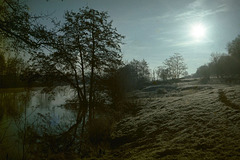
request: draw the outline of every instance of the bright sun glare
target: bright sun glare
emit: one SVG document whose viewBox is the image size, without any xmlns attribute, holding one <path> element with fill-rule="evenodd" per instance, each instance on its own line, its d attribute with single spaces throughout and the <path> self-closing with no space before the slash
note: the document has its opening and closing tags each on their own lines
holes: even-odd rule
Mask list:
<svg viewBox="0 0 240 160">
<path fill-rule="evenodd" d="M 206 31 L 206 29 L 204 25 L 200 23 L 196 23 L 198 24 L 193 24 L 191 28 L 191 33 L 192 37 L 198 40 L 202 39 L 205 35 Z"/>
</svg>

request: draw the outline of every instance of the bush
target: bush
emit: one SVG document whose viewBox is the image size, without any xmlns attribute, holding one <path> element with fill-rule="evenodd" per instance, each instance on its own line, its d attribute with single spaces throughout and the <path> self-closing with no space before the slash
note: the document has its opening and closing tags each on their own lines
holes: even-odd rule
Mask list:
<svg viewBox="0 0 240 160">
<path fill-rule="evenodd" d="M 210 78 L 208 77 L 203 77 L 205 78 L 201 78 L 199 82 L 202 84 L 207 84 L 210 80 Z"/>
<path fill-rule="evenodd" d="M 160 88 L 158 89 L 157 90 L 157 94 L 166 94 L 167 92 L 167 90 L 165 89 Z"/>
<path fill-rule="evenodd" d="M 84 148 L 86 150 L 87 148 L 85 147 L 89 147 L 90 153 L 91 151 L 92 156 L 101 157 L 104 153 L 105 155 L 105 150 L 109 148 L 111 139 L 111 135 L 113 123 L 113 120 L 109 117 L 105 117 L 101 116 L 97 118 L 90 124 L 88 124 L 87 129 L 87 133 L 86 131 L 88 142 L 89 140 L 89 145 L 86 144 Z"/>
</svg>

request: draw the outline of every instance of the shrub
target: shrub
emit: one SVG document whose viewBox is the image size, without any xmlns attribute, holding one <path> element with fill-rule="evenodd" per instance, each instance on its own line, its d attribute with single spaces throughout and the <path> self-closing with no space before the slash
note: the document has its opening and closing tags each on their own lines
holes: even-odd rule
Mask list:
<svg viewBox="0 0 240 160">
<path fill-rule="evenodd" d="M 166 94 L 167 93 L 166 89 L 159 88 L 158 90 L 157 88 L 157 94 Z"/>
</svg>

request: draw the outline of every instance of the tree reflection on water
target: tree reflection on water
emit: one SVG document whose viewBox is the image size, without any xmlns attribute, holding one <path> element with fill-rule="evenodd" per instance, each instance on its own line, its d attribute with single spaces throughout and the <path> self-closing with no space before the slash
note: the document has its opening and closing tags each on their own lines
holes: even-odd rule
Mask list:
<svg viewBox="0 0 240 160">
<path fill-rule="evenodd" d="M 54 135 L 60 134 L 63 131 L 70 125 L 72 125 L 75 116 L 73 112 L 68 109 L 68 110 L 64 107 L 64 103 L 68 96 L 71 96 L 71 91 L 69 90 L 66 92 L 69 94 L 61 93 L 67 90 L 55 92 L 57 93 L 53 95 L 41 93 L 39 89 L 30 90 L 24 89 L 5 89 L 0 91 L 0 159 L 6 159 L 6 157 L 13 159 L 24 159 L 29 158 L 27 152 L 35 152 L 37 148 L 37 145 L 41 140 L 39 136 L 43 136 L 43 134 Z"/>
</svg>

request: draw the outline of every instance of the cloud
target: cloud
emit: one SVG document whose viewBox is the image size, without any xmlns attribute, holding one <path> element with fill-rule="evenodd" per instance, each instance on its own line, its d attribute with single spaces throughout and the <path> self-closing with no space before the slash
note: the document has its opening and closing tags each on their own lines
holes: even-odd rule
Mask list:
<svg viewBox="0 0 240 160">
<path fill-rule="evenodd" d="M 228 11 L 227 5 L 225 4 L 219 4 L 215 7 L 211 9 L 204 9 L 204 3 L 202 3 L 206 0 L 197 0 L 189 4 L 187 8 L 189 8 L 189 10 L 185 12 L 179 14 L 175 16 L 175 20 L 180 21 L 184 20 L 199 19 L 203 18 L 207 16 L 212 15 L 219 13 Z"/>
<path fill-rule="evenodd" d="M 186 41 L 183 41 L 179 42 L 178 40 L 178 43 L 174 43 L 169 46 L 174 47 L 186 47 L 195 45 L 199 45 L 213 43 L 213 41 L 212 40 L 204 39 L 206 40 L 199 41 L 195 41 L 191 40 L 190 42 L 190 40 Z"/>
<path fill-rule="evenodd" d="M 172 16 L 168 13 L 166 13 L 161 15 L 149 17 L 143 18 L 141 19 L 144 21 L 160 21 L 165 20 L 170 18 Z"/>
<path fill-rule="evenodd" d="M 158 40 L 156 41 L 166 42 L 167 43 L 171 43 L 175 41 L 171 38 L 159 37 L 158 37 L 154 39 Z"/>
<path fill-rule="evenodd" d="M 188 8 L 193 9 L 194 9 L 198 8 L 202 6 L 204 0 L 195 0 L 195 1 L 189 4 L 188 7 Z"/>
<path fill-rule="evenodd" d="M 196 43 L 193 41 L 187 41 L 185 42 L 175 43 L 170 45 L 170 47 L 185 47 L 190 46 Z"/>
</svg>

